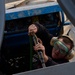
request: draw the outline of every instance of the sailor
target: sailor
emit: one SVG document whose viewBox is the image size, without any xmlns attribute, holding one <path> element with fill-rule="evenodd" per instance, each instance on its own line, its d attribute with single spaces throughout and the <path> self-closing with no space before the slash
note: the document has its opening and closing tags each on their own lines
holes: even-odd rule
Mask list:
<svg viewBox="0 0 75 75">
<path fill-rule="evenodd" d="M 46 28 L 42 25 L 38 23 L 33 23 L 35 24 L 31 24 L 28 28 L 28 34 L 30 35 L 31 32 L 33 32 L 37 35 L 38 39 L 39 37 L 40 39 L 39 43 L 34 46 L 33 47 L 35 52 L 40 51 L 38 50 L 42 50 L 43 55 L 45 63 L 46 66 L 50 66 L 63 63 L 69 62 L 69 58 L 70 60 L 73 56 L 72 50 L 73 50 L 74 45 L 73 41 L 68 35 L 64 35 L 56 37 L 55 37 L 51 34 L 50 34 Z M 41 64 L 39 60 L 37 55 L 35 53 L 33 56 L 33 69 L 41 68 Z"/>
</svg>

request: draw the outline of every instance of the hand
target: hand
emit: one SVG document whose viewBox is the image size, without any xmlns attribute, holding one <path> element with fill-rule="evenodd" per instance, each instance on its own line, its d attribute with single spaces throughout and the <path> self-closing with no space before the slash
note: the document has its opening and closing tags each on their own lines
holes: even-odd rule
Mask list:
<svg viewBox="0 0 75 75">
<path fill-rule="evenodd" d="M 45 52 L 45 47 L 40 43 L 36 44 L 34 47 L 34 49 L 37 53 L 37 51 L 42 50 L 43 54 L 44 60 L 46 63 L 48 61 L 48 57 Z"/>
<path fill-rule="evenodd" d="M 28 34 L 31 35 L 33 34 L 31 33 L 36 33 L 37 31 L 37 26 L 33 24 L 31 24 L 28 28 Z"/>
<path fill-rule="evenodd" d="M 37 38 L 38 42 L 38 43 L 43 44 L 42 40 L 39 38 Z"/>
<path fill-rule="evenodd" d="M 40 43 L 39 43 L 35 45 L 34 48 L 34 49 L 36 52 L 40 50 L 43 52 L 43 57 L 45 54 L 45 47 Z"/>
</svg>

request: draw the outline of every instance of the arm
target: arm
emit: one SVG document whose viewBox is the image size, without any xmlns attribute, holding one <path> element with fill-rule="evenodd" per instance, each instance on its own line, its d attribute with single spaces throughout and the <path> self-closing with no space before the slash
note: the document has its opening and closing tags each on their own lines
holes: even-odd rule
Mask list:
<svg viewBox="0 0 75 75">
<path fill-rule="evenodd" d="M 50 41 L 52 38 L 54 36 L 50 34 L 46 28 L 42 25 L 38 23 L 33 23 L 35 24 L 31 24 L 28 28 L 28 31 L 29 33 L 32 32 L 36 33 L 37 37 L 41 39 L 45 47 L 45 45 L 50 45 Z"/>
<path fill-rule="evenodd" d="M 49 33 L 49 31 L 44 26 L 38 23 L 34 23 L 37 28 L 37 32 L 36 32 L 38 38 L 40 37 L 41 38 L 43 39 L 44 38 L 44 39 L 48 39 L 49 42 L 53 36 L 52 34 Z M 42 37 L 44 37 L 42 38 Z M 42 36 L 41 36 L 42 35 Z"/>
<path fill-rule="evenodd" d="M 47 56 L 46 61 L 45 63 L 48 68 L 48 66 L 57 65 L 59 63 L 56 63 L 56 62 L 52 60 L 52 58 Z"/>
<path fill-rule="evenodd" d="M 48 57 L 45 52 L 45 47 L 40 43 L 36 44 L 34 47 L 34 49 L 37 53 L 37 51 L 42 50 L 44 59 L 46 66 L 56 65 L 57 63 L 56 62 L 51 59 L 53 58 Z"/>
</svg>

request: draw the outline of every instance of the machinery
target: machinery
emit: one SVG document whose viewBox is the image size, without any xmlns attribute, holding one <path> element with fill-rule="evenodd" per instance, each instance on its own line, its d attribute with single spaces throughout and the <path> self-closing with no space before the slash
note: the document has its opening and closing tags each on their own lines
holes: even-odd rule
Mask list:
<svg viewBox="0 0 75 75">
<path fill-rule="evenodd" d="M 27 31 L 28 26 L 33 23 L 36 22 L 38 22 L 46 27 L 49 31 L 51 33 L 55 36 L 61 35 L 63 32 L 64 19 L 64 15 L 62 10 L 57 2 L 47 2 L 49 3 L 45 3 L 36 5 L 32 5 L 20 7 L 6 10 L 5 15 L 5 23 L 5 27 L 1 25 L 4 25 L 4 24 L 0 25 L 3 27 L 1 27 L 3 32 L 1 33 L 3 37 L 3 40 L 1 36 L 1 39 L 0 40 L 2 40 L 1 47 L 1 69 L 2 73 L 9 75 L 12 74 L 23 72 L 29 71 L 31 70 L 30 67 L 31 67 L 30 62 L 31 58 L 30 57 L 30 48 L 29 37 Z M 4 17 L 2 22 L 4 23 Z M 4 30 L 3 29 L 4 27 Z M 3 33 L 4 32 L 4 35 Z"/>
</svg>

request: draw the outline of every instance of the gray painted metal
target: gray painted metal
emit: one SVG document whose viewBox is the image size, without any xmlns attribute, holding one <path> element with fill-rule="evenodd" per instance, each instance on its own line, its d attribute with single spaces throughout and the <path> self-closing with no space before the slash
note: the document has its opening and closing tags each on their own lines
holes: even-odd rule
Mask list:
<svg viewBox="0 0 75 75">
<path fill-rule="evenodd" d="M 75 27 L 75 0 L 57 0 L 59 4 L 65 13 L 66 15 L 70 20 L 73 24 Z"/>
<path fill-rule="evenodd" d="M 25 72 L 20 73 L 16 74 L 12 74 L 15 75 L 75 75 L 75 62 L 71 62 L 63 64 L 62 64 L 49 67 L 47 67 L 36 70 Z"/>
<path fill-rule="evenodd" d="M 4 23 L 5 11 L 5 0 L 0 0 L 0 49 L 1 47 L 3 36 L 4 27 Z"/>
</svg>

